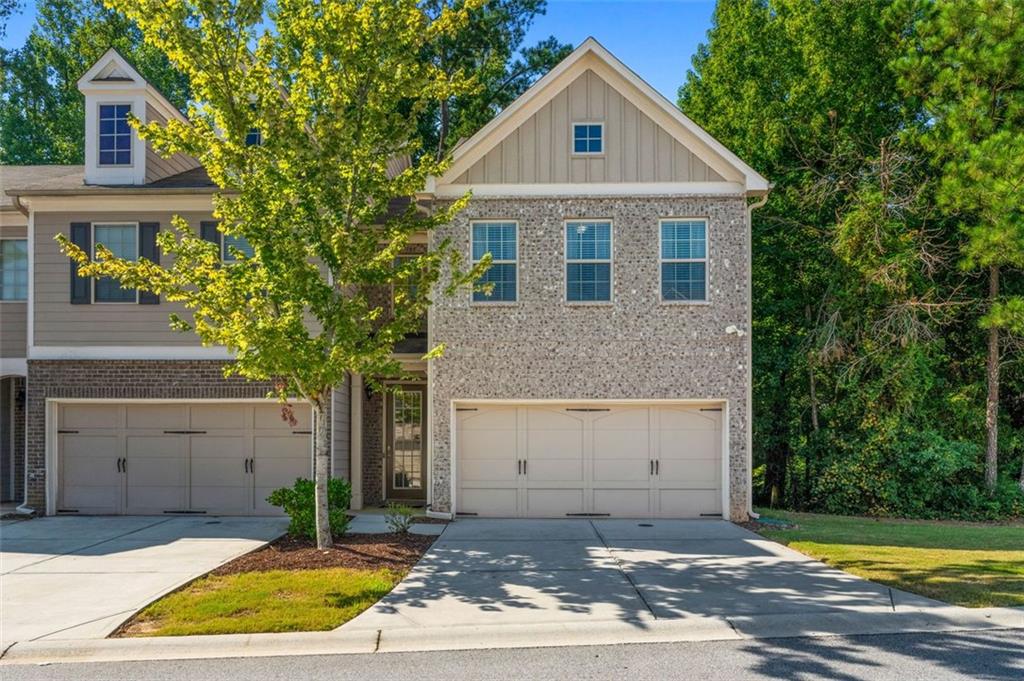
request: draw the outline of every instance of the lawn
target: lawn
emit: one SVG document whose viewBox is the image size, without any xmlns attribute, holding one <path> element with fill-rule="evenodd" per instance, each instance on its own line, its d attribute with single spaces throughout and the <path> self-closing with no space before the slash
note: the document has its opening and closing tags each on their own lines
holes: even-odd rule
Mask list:
<svg viewBox="0 0 1024 681">
<path fill-rule="evenodd" d="M 386 534 L 382 535 L 353 535 L 337 538 L 333 549 L 321 552 L 308 540 L 284 537 L 264 548 L 238 558 L 144 608 L 123 626 L 115 636 L 157 636 L 318 631 L 334 629 L 358 615 L 391 591 L 434 540 L 431 536 Z"/>
<path fill-rule="evenodd" d="M 971 607 L 1024 606 L 1024 524 L 990 524 L 932 521 L 884 520 L 867 518 L 794 513 L 762 509 L 760 513 L 766 518 L 780 519 L 795 524 L 793 528 L 777 528 L 762 524 L 758 530 L 765 536 L 845 571 L 876 582 L 954 604 Z"/>
</svg>

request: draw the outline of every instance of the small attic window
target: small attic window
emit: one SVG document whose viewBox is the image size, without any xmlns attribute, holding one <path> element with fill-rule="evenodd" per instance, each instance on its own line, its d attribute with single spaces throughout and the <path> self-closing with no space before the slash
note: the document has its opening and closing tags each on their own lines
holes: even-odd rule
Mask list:
<svg viewBox="0 0 1024 681">
<path fill-rule="evenodd" d="M 131 111 L 131 104 L 99 105 L 99 164 L 105 166 L 126 166 L 131 165 L 131 129 L 128 122 L 128 115 Z"/>
<path fill-rule="evenodd" d="M 603 123 L 573 123 L 573 154 L 599 154 L 603 153 Z"/>
</svg>

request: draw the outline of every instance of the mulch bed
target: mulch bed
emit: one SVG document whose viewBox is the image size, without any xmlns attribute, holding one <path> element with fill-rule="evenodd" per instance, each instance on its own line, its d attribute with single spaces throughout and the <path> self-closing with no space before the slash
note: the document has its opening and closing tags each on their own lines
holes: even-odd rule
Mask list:
<svg viewBox="0 0 1024 681">
<path fill-rule="evenodd" d="M 333 548 L 323 551 L 317 549 L 315 543 L 308 539 L 285 536 L 258 550 L 240 557 L 214 570 L 211 575 L 225 575 L 276 570 L 298 570 L 332 568 L 408 570 L 415 564 L 435 540 L 434 536 L 411 534 L 357 534 L 336 538 Z"/>
</svg>

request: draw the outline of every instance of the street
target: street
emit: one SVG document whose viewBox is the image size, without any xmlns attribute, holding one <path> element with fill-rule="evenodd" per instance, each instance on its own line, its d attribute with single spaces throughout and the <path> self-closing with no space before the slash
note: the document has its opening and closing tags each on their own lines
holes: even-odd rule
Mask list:
<svg viewBox="0 0 1024 681">
<path fill-rule="evenodd" d="M 389 654 L 251 658 L 51 665 L 5 666 L 0 674 L 5 681 L 134 681 L 258 679 L 262 681 L 293 681 L 297 679 L 389 679 L 529 679 L 655 679 L 674 678 L 739 681 L 782 678 L 793 680 L 830 679 L 884 681 L 888 679 L 900 681 L 958 679 L 1024 679 L 1024 638 L 1020 631 L 1003 630 L 986 632 L 777 639 L 588 647 L 484 650 Z"/>
</svg>

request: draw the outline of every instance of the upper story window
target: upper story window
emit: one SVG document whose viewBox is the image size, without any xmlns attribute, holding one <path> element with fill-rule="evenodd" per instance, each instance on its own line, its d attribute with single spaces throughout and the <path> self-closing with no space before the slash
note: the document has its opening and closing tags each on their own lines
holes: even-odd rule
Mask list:
<svg viewBox="0 0 1024 681">
<path fill-rule="evenodd" d="M 580 221 L 566 222 L 565 231 L 566 276 L 566 300 L 570 302 L 594 302 L 611 300 L 612 257 L 612 227 L 610 222 Z"/>
<path fill-rule="evenodd" d="M 99 164 L 110 166 L 126 166 L 132 164 L 131 153 L 131 129 L 128 122 L 128 115 L 131 111 L 131 104 L 99 105 Z"/>
<path fill-rule="evenodd" d="M 234 261 L 238 259 L 235 254 L 239 253 L 248 258 L 253 257 L 254 252 L 252 247 L 244 236 L 223 234 L 222 239 L 222 258 L 225 262 Z"/>
<path fill-rule="evenodd" d="M 134 224 L 93 224 L 93 230 L 94 258 L 96 254 L 96 247 L 102 245 L 119 258 L 135 261 L 138 257 L 138 226 Z M 103 277 L 95 280 L 94 289 L 94 302 L 101 303 L 137 303 L 137 291 L 133 289 L 123 289 L 115 278 Z"/>
<path fill-rule="evenodd" d="M 27 300 L 28 284 L 28 251 L 26 239 L 0 239 L 0 300 L 7 301 L 22 301 Z"/>
<path fill-rule="evenodd" d="M 477 283 L 493 285 L 490 292 L 474 290 L 472 299 L 476 302 L 515 302 L 517 298 L 517 224 L 513 222 L 473 222 L 471 226 L 472 234 L 472 259 L 475 264 L 481 260 L 487 252 L 491 254 L 491 266 Z"/>
<path fill-rule="evenodd" d="M 575 123 L 573 126 L 573 154 L 599 154 L 603 153 L 603 129 L 604 127 L 602 123 Z"/>
<path fill-rule="evenodd" d="M 257 128 L 251 128 L 247 133 L 245 140 L 245 146 L 262 146 L 262 132 Z"/>
<path fill-rule="evenodd" d="M 663 301 L 707 301 L 707 223 L 703 220 L 663 220 L 660 224 L 660 243 L 661 296 Z"/>
</svg>

